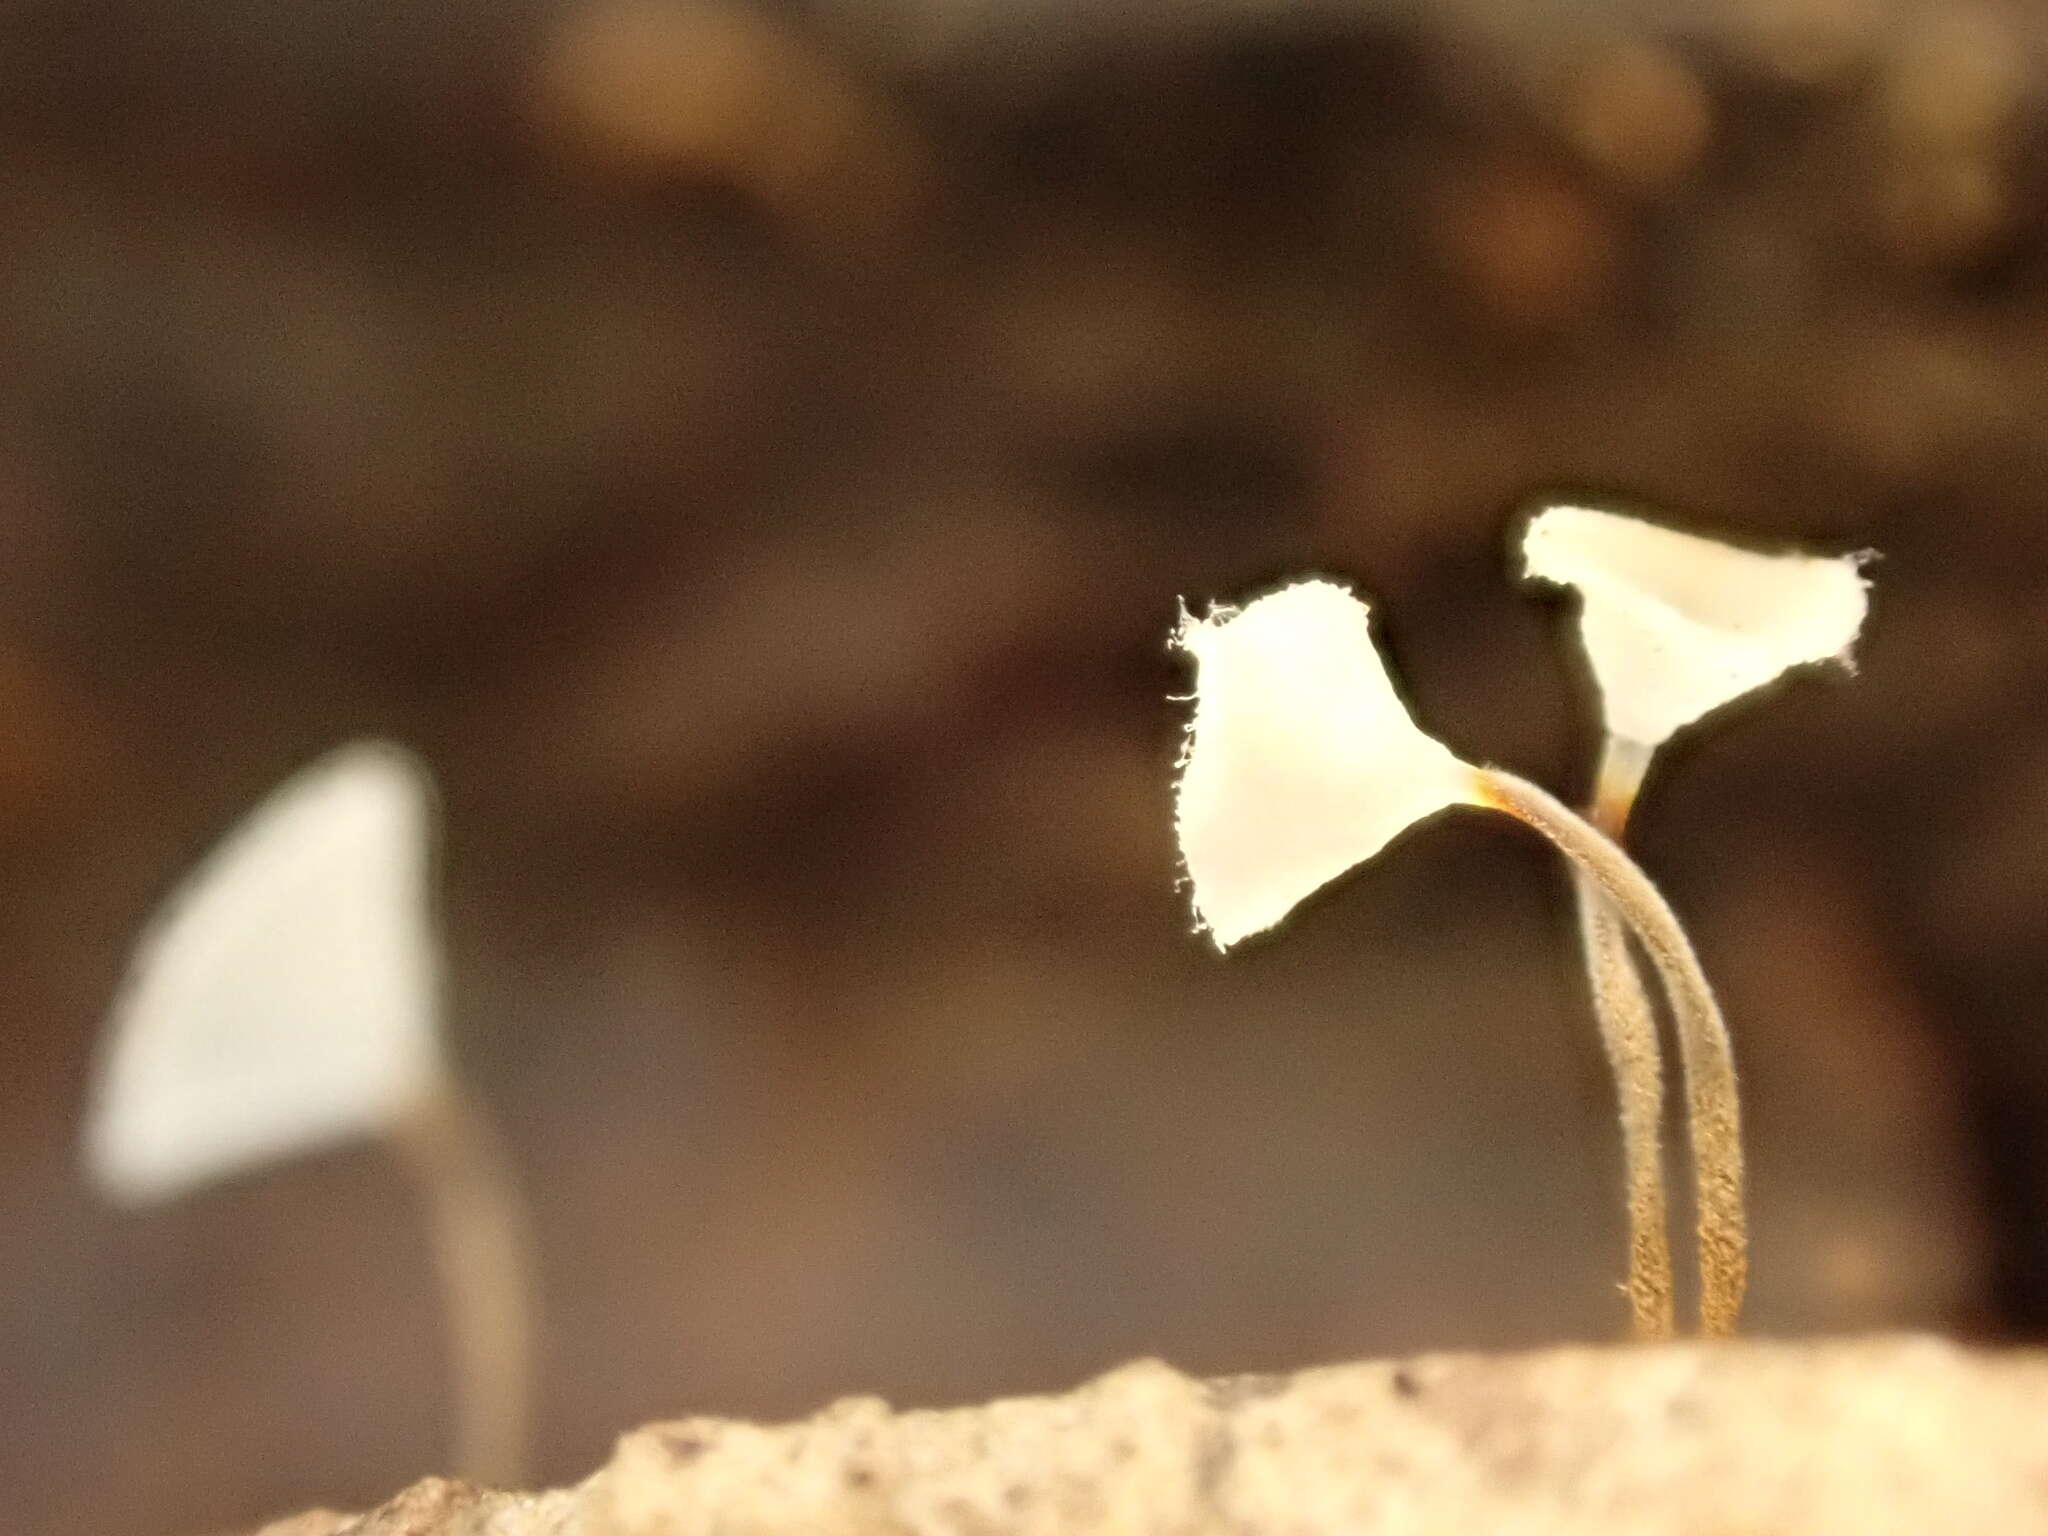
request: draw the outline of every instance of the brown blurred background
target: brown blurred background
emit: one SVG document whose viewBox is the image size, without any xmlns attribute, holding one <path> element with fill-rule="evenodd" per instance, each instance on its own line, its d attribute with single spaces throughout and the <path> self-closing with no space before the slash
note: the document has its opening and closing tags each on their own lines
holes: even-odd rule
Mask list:
<svg viewBox="0 0 2048 1536">
<path fill-rule="evenodd" d="M 9 0 L 0 33 L 0 1488 L 22 1536 L 203 1532 L 306 1504 L 363 1505 L 444 1462 L 446 1390 L 434 1288 L 407 1187 L 374 1148 L 303 1160 L 154 1212 L 114 1214 L 83 1186 L 73 1147 L 94 1032 L 139 921 L 196 853 L 293 764 L 366 729 L 415 744 L 443 776 L 459 1051 L 503 1115 L 535 1200 L 546 1303 L 539 1477 L 577 1478 L 634 1422 L 687 1411 L 790 1416 L 851 1390 L 928 1404 L 1064 1386 L 1137 1353 L 1216 1373 L 1412 1349 L 1614 1338 L 1623 1329 L 1618 1153 L 1556 862 L 1508 824 L 1450 818 L 1225 963 L 1189 934 L 1170 846 L 1174 608 L 1310 568 L 1371 590 L 1420 712 L 1459 749 L 1581 793 L 1593 745 L 1566 613 L 1510 588 L 1504 530 L 1544 490 L 1641 500 L 1711 527 L 1884 552 L 1860 678 L 1803 680 L 1671 751 L 1640 811 L 1638 852 L 1691 922 L 1737 1033 L 1752 1120 L 1758 1331 L 1917 1326 L 2011 1339 L 2048 1333 L 2048 717 L 2048 12 L 2017 0 L 1216 0 L 832 0 L 751 9 L 721 0 Z"/>
</svg>

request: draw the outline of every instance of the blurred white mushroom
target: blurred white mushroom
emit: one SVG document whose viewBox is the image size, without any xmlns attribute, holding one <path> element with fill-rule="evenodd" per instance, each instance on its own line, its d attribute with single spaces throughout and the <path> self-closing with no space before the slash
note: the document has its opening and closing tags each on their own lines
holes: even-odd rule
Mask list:
<svg viewBox="0 0 2048 1536">
<path fill-rule="evenodd" d="M 1801 665 L 1849 661 L 1869 604 L 1862 556 L 1833 557 L 1752 551 L 1599 509 L 1558 504 L 1533 516 L 1521 541 L 1527 579 L 1574 587 L 1582 596 L 1580 631 L 1603 704 L 1605 737 L 1593 794 L 1591 818 L 1608 836 L 1620 838 L 1656 748 L 1674 733 Z M 1581 877 L 1578 900 L 1583 951 L 1604 1045 L 1624 1086 L 1620 1108 L 1631 1218 L 1631 1300 L 1639 1333 L 1657 1337 L 1671 1332 L 1670 1265 L 1661 1156 L 1661 1059 L 1650 1005 L 1610 903 Z M 1717 1209 L 1710 1183 L 1728 1203 L 1728 1178 L 1715 1164 L 1736 1155 L 1732 1067 L 1723 1037 L 1681 1027 L 1678 1035 L 1686 1074 L 1703 1258 L 1732 1241 L 1722 1227 L 1740 1214 Z"/>
<path fill-rule="evenodd" d="M 1221 949 L 1274 925 L 1313 891 L 1380 852 L 1413 824 L 1459 803 L 1503 811 L 1537 829 L 1568 856 L 1641 940 L 1687 1030 L 1726 1041 L 1717 1006 L 1669 906 L 1617 846 L 1538 787 L 1506 772 L 1467 764 L 1418 727 L 1398 695 L 1372 637 L 1368 606 L 1336 583 L 1311 579 L 1284 587 L 1239 610 L 1220 607 L 1200 621 L 1184 614 L 1174 640 L 1196 660 L 1194 712 L 1177 792 L 1177 827 L 1197 917 Z M 1703 1244 L 1704 1322 L 1711 1332 L 1732 1330 L 1745 1279 L 1739 1136 L 1733 1113 L 1732 1067 L 1725 1075 L 1727 1114 L 1718 1121 L 1710 1194 L 1714 1246 Z M 1639 1081 L 1642 1062 L 1613 1057 L 1625 1104 L 1657 1091 Z M 1668 1254 L 1663 1299 L 1668 1332 Z M 1638 1256 L 1631 1247 L 1632 1291 Z"/>
<path fill-rule="evenodd" d="M 393 745 L 365 741 L 342 748 L 293 777 L 237 825 L 166 900 L 141 940 L 108 1024 L 83 1127 L 87 1172 L 109 1196 L 129 1204 L 153 1203 L 284 1158 L 364 1136 L 387 1141 L 422 1191 L 450 1313 L 460 1402 L 458 1466 L 481 1482 L 517 1482 L 522 1468 L 532 1328 L 524 1209 L 491 1123 L 448 1066 L 441 1037 L 442 966 L 431 915 L 432 788 L 422 764 Z"/>
</svg>

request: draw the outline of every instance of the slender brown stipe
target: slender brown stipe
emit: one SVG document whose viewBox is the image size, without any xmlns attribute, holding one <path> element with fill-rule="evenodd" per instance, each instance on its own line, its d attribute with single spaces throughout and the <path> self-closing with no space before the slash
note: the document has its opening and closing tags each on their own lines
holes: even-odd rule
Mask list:
<svg viewBox="0 0 2048 1536">
<path fill-rule="evenodd" d="M 1735 1331 L 1747 1279 L 1747 1243 L 1739 1110 L 1731 1044 L 1720 1011 L 1691 946 L 1670 907 L 1629 857 L 1610 839 L 1540 787 L 1502 769 L 1475 769 L 1475 791 L 1478 802 L 1516 817 L 1549 839 L 1598 887 L 1633 932 L 1661 977 L 1676 1024 L 1685 1076 L 1696 1188 L 1701 1296 L 1701 1332 L 1708 1336 L 1725 1336 Z M 1623 1087 L 1624 1116 L 1628 1115 L 1631 1089 Z"/>
</svg>

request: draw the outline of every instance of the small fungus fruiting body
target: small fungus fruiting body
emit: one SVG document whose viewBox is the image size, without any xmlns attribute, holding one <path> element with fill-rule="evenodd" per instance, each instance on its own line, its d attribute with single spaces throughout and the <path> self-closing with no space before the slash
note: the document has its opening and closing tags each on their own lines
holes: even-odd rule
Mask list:
<svg viewBox="0 0 2048 1536">
<path fill-rule="evenodd" d="M 292 778 L 246 816 L 170 897 L 140 942 L 108 1024 L 88 1109 L 83 1146 L 88 1173 L 111 1198 L 144 1204 L 339 1141 L 382 1139 L 415 1177 L 443 1288 L 457 1381 L 457 1467 L 480 1482 L 516 1483 L 524 1466 L 534 1315 L 525 1205 L 493 1124 L 448 1063 L 441 1035 L 442 964 L 432 909 L 433 791 L 423 763 L 389 743 L 362 741 L 339 748 Z"/>
<path fill-rule="evenodd" d="M 1521 542 L 1527 579 L 1575 588 L 1581 596 L 1580 633 L 1599 690 L 1605 733 L 1589 814 L 1607 835 L 1620 839 L 1656 750 L 1669 736 L 1800 666 L 1831 662 L 1848 665 L 1868 609 L 1867 554 L 1829 557 L 1797 551 L 1759 552 L 1610 511 L 1556 504 L 1531 517 Z M 1653 1013 L 1611 905 L 1599 889 L 1581 879 L 1577 888 L 1582 947 L 1602 1039 L 1623 1088 L 1621 1110 L 1633 1253 L 1629 1291 L 1638 1333 L 1653 1338 L 1670 1333 L 1670 1270 L 1661 1157 L 1661 1063 Z M 1733 1078 L 1723 1043 L 1700 1035 L 1682 1016 L 1676 1021 L 1689 1092 L 1703 1255 L 1732 1241 L 1709 1230 L 1711 1155 L 1701 1145 L 1710 1136 L 1737 1145 Z M 1725 1076 L 1728 1106 L 1701 1102 Z"/>
</svg>

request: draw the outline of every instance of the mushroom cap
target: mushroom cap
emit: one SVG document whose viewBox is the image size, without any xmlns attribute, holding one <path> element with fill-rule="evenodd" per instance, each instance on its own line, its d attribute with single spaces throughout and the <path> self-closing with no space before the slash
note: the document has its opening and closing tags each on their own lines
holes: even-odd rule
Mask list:
<svg viewBox="0 0 2048 1536">
<path fill-rule="evenodd" d="M 337 750 L 292 778 L 242 820 L 163 905 L 140 944 L 107 1026 L 87 1112 L 84 1149 L 88 1172 L 107 1194 L 128 1202 L 151 1202 L 284 1156 L 386 1129 L 427 1090 L 441 1069 L 438 1035 L 439 961 L 427 909 L 430 794 L 425 772 L 411 756 L 383 743 L 362 742 Z"/>
<path fill-rule="evenodd" d="M 1176 824 L 1197 918 L 1221 949 L 1274 925 L 1309 894 L 1376 854 L 1409 826 L 1451 805 L 1473 799 L 1471 768 L 1417 726 L 1396 690 L 1372 635 L 1367 605 L 1338 583 L 1314 578 L 1286 586 L 1240 609 L 1216 608 L 1203 620 L 1184 614 L 1174 642 L 1196 660 L 1194 711 L 1177 789 Z"/>
<path fill-rule="evenodd" d="M 1773 680 L 1794 666 L 1830 661 L 1848 664 L 1868 607 L 1868 583 L 1860 571 L 1866 557 L 1757 552 L 1610 512 L 1575 506 L 1553 506 L 1532 517 L 1522 543 L 1526 577 L 1573 587 L 1582 595 L 1581 634 L 1599 688 L 1610 735 L 1651 747 L 1713 710 Z"/>
</svg>

